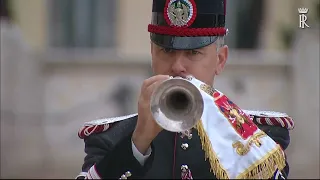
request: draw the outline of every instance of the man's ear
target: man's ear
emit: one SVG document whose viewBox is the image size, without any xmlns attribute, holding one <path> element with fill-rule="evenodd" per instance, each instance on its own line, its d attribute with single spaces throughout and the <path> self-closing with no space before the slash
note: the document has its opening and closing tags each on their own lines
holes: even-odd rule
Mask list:
<svg viewBox="0 0 320 180">
<path fill-rule="evenodd" d="M 223 70 L 225 65 L 228 58 L 228 50 L 229 50 L 227 45 L 223 45 L 225 46 L 221 47 L 217 53 L 218 53 L 218 62 L 217 60 L 218 65 L 217 63 L 216 75 L 219 75 L 222 71 Z"/>
</svg>

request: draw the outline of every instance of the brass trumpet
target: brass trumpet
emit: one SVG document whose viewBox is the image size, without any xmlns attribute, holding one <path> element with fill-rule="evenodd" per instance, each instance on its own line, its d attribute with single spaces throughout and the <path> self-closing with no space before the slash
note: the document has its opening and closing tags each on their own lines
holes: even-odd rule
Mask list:
<svg viewBox="0 0 320 180">
<path fill-rule="evenodd" d="M 159 126 L 168 131 L 175 132 L 186 132 L 193 128 L 201 117 L 203 112 L 204 104 L 203 99 L 201 93 L 198 88 L 189 81 L 188 78 L 186 79 L 179 77 L 175 77 L 165 81 L 161 83 L 157 89 L 153 93 L 151 97 L 150 106 L 153 117 Z"/>
</svg>

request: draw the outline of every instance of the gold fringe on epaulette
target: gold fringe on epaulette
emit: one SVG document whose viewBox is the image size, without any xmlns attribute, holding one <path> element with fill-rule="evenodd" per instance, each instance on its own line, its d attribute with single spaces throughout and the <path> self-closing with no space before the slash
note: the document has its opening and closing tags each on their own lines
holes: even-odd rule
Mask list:
<svg viewBox="0 0 320 180">
<path fill-rule="evenodd" d="M 213 150 L 212 147 L 211 142 L 204 128 L 201 119 L 196 125 L 195 129 L 196 128 L 201 141 L 202 147 L 205 153 L 205 158 L 206 160 L 209 159 L 209 162 L 211 167 L 210 171 L 214 173 L 217 179 L 229 179 L 228 175 L 226 171 L 221 165 L 217 156 Z"/>
<path fill-rule="evenodd" d="M 284 154 L 282 150 L 278 144 L 275 149 L 267 154 L 259 161 L 255 163 L 245 171 L 236 178 L 239 179 L 267 179 L 272 177 L 277 169 L 282 170 L 285 166 L 285 159 Z M 211 165 L 211 170 L 215 175 L 217 179 L 230 179 L 227 172 L 221 165 L 217 156 L 212 148 L 211 142 L 204 128 L 201 119 L 195 127 L 197 129 L 205 155 L 206 160 L 209 159 L 210 167 Z"/>
<path fill-rule="evenodd" d="M 279 145 L 277 145 L 275 149 L 270 152 L 263 158 L 259 161 L 254 164 L 250 167 L 244 172 L 237 177 L 237 179 L 268 179 L 272 177 L 277 169 L 282 170 L 285 166 L 285 157 L 283 152 Z"/>
</svg>

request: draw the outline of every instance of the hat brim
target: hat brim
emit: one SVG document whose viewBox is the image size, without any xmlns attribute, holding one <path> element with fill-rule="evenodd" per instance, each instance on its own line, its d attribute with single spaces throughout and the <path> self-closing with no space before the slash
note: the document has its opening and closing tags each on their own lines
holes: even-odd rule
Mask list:
<svg viewBox="0 0 320 180">
<path fill-rule="evenodd" d="M 164 47 L 162 48 L 167 48 L 179 50 L 184 50 L 199 49 L 203 47 L 207 46 L 215 42 L 218 38 L 218 36 L 205 36 L 189 37 L 171 36 L 167 35 L 163 35 L 154 33 L 150 33 L 150 38 L 152 42 L 159 46 Z"/>
</svg>

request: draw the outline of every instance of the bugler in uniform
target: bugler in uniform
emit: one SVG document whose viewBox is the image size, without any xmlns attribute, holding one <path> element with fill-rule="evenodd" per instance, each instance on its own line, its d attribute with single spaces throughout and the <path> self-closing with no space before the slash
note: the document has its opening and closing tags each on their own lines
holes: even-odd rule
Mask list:
<svg viewBox="0 0 320 180">
<path fill-rule="evenodd" d="M 138 114 L 106 119 L 101 119 L 85 123 L 78 133 L 79 137 L 84 140 L 86 156 L 82 167 L 82 171 L 76 179 L 134 179 L 138 178 L 153 179 L 203 179 L 285 179 L 289 172 L 289 168 L 284 151 L 288 147 L 290 140 L 289 132 L 294 126 L 293 120 L 287 114 L 264 111 L 253 111 L 243 110 L 221 92 L 195 78 L 188 80 L 199 89 L 204 100 L 204 109 L 202 117 L 192 129 L 186 133 L 178 133 L 162 130 L 152 142 L 151 146 L 145 155 L 137 153 L 137 149 L 132 142 L 132 135 L 137 123 Z M 211 44 L 221 37 L 226 36 L 225 22 L 226 0 L 154 0 L 152 10 L 152 23 L 147 27 L 150 34 L 151 41 L 161 47 L 179 50 L 197 49 Z"/>
</svg>

